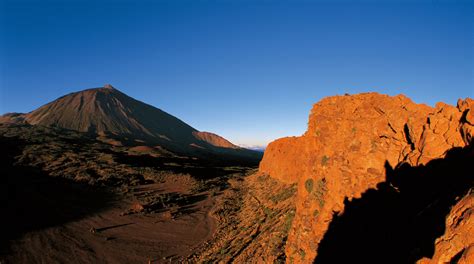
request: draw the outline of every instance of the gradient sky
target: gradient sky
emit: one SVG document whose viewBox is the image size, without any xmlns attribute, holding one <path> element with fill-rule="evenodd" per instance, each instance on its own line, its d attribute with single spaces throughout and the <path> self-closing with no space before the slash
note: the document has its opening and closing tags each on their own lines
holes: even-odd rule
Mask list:
<svg viewBox="0 0 474 264">
<path fill-rule="evenodd" d="M 164 110 L 200 130 L 215 132 L 238 144 L 260 145 L 284 136 L 300 135 L 305 131 L 309 112 L 313 103 L 328 95 L 374 91 L 393 95 L 404 93 L 418 103 L 433 105 L 439 100 L 455 105 L 457 98 L 474 97 L 474 1 L 337 1 L 331 4 L 323 1 L 141 1 L 54 1 L 0 0 L 0 112 L 28 112 L 64 94 L 109 83 L 130 96 Z"/>
</svg>

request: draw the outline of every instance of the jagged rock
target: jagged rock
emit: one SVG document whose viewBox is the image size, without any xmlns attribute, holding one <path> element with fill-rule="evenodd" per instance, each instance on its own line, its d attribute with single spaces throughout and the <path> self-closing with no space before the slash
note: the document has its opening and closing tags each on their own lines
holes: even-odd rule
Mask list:
<svg viewBox="0 0 474 264">
<path fill-rule="evenodd" d="M 317 254 L 318 247 L 335 213 L 342 213 L 344 209 L 344 200 L 358 198 L 369 189 L 375 189 L 377 185 L 386 179 L 386 162 L 393 167 L 402 163 L 418 166 L 423 165 L 434 159 L 443 157 L 448 149 L 455 147 L 464 147 L 471 142 L 474 129 L 471 122 L 473 99 L 459 100 L 457 108 L 440 102 L 433 108 L 423 104 L 416 104 L 402 94 L 394 97 L 373 93 L 366 93 L 349 96 L 336 96 L 326 98 L 314 105 L 311 111 L 307 132 L 300 137 L 284 138 L 272 142 L 267 148 L 259 168 L 260 172 L 265 173 L 286 183 L 297 183 L 298 187 L 295 218 L 288 239 L 286 250 L 287 257 L 295 262 L 312 262 Z M 307 189 L 312 181 L 312 190 Z"/>
<path fill-rule="evenodd" d="M 425 258 L 417 262 L 420 264 L 437 263 L 450 263 L 467 264 L 474 263 L 474 195 L 470 193 L 457 203 L 452 209 L 446 220 L 446 230 L 444 235 L 436 240 L 435 247 L 435 253 L 431 259 Z"/>
</svg>

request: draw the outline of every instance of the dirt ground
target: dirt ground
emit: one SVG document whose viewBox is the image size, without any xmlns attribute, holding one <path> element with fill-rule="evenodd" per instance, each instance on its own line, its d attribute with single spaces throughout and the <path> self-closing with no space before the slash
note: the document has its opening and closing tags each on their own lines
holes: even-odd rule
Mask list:
<svg viewBox="0 0 474 264">
<path fill-rule="evenodd" d="M 57 194 L 48 197 L 48 188 L 42 190 L 34 199 L 41 202 L 39 206 L 43 210 L 30 212 L 23 217 L 33 222 L 37 219 L 48 224 L 41 226 L 35 225 L 31 230 L 11 239 L 9 243 L 9 251 L 0 262 L 5 263 L 208 263 L 252 263 L 263 262 L 284 263 L 283 251 L 294 214 L 293 200 L 296 186 L 282 184 L 265 175 L 261 175 L 250 170 L 246 174 L 240 173 L 200 182 L 191 177 L 171 175 L 156 183 L 125 187 L 111 195 L 89 192 L 77 192 L 72 189 L 61 194 L 65 199 L 58 199 Z M 61 213 L 40 206 L 49 201 L 48 208 L 60 208 Z M 51 223 L 52 216 L 62 218 L 61 222 Z M 90 207 L 89 213 L 74 214 L 78 210 L 85 210 Z M 94 202 L 102 202 L 101 209 L 94 208 Z M 50 187 L 56 190 L 58 185 Z M 71 193 L 76 199 L 70 199 Z"/>
<path fill-rule="evenodd" d="M 29 232 L 11 243 L 9 256 L 4 261 L 8 263 L 149 263 L 165 263 L 183 260 L 213 235 L 216 226 L 215 220 L 209 213 L 213 205 L 213 198 L 205 193 L 199 193 L 204 199 L 174 208 L 178 214 L 174 216 L 167 211 L 154 213 L 135 212 L 138 202 L 133 200 L 140 196 L 144 192 L 156 196 L 175 191 L 177 186 L 167 188 L 166 184 L 152 184 L 150 185 L 143 185 L 133 190 L 129 194 L 132 198 L 118 198 L 112 202 L 108 209 L 91 215 L 84 218 L 59 225 Z M 181 186 L 180 190 L 183 194 L 188 191 L 185 186 Z"/>
<path fill-rule="evenodd" d="M 220 225 L 213 212 L 218 200 L 229 187 L 228 178 L 245 176 L 250 168 L 226 161 L 205 161 L 182 157 L 154 156 L 148 153 L 130 154 L 128 148 L 112 146 L 74 132 L 34 127 L 0 127 L 0 202 L 2 206 L 0 221 L 0 263 L 150 263 L 191 262 L 194 254 L 201 251 L 208 241 L 212 241 Z"/>
</svg>

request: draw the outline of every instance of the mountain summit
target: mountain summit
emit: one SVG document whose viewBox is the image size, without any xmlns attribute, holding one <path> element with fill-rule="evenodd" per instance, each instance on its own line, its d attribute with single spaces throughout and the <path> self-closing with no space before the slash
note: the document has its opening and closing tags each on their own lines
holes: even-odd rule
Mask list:
<svg viewBox="0 0 474 264">
<path fill-rule="evenodd" d="M 32 125 L 53 126 L 83 132 L 94 133 L 100 135 L 139 140 L 152 144 L 157 144 L 170 150 L 182 153 L 210 151 L 215 152 L 224 152 L 241 155 L 254 155 L 255 153 L 238 147 L 225 139 L 213 133 L 199 131 L 177 118 L 157 108 L 137 100 L 119 91 L 110 84 L 106 84 L 102 87 L 89 89 L 65 95 L 29 113 L 20 115 L 16 114 L 8 114 L 0 118 L 4 121 L 8 119 L 23 120 Z"/>
<path fill-rule="evenodd" d="M 169 141 L 175 141 L 183 143 L 195 143 L 193 137 L 192 133 L 197 130 L 188 125 L 177 118 L 157 108 L 134 99 L 130 97 L 109 85 L 105 85 L 104 87 L 96 88 L 73 93 L 66 95 L 35 110 L 25 115 L 25 120 L 29 123 L 35 125 L 54 126 L 84 132 L 90 132 L 100 134 L 112 134 L 122 136 L 132 136 L 136 138 L 151 140 L 155 139 L 165 139 Z"/>
</svg>

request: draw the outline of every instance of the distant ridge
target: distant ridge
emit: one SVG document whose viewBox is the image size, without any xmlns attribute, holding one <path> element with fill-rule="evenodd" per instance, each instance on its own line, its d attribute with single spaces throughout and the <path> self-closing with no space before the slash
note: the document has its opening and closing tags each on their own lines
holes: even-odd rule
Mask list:
<svg viewBox="0 0 474 264">
<path fill-rule="evenodd" d="M 263 153 L 265 151 L 266 147 L 265 145 L 253 145 L 239 144 L 239 147 L 255 151 L 261 152 Z"/>
<path fill-rule="evenodd" d="M 212 145 L 218 147 L 228 148 L 235 149 L 240 148 L 240 147 L 233 144 L 229 141 L 222 137 L 210 132 L 202 132 L 196 131 L 192 133 L 195 137 Z"/>
</svg>

